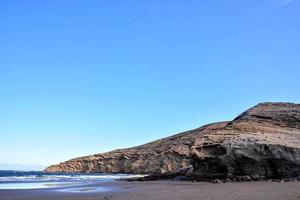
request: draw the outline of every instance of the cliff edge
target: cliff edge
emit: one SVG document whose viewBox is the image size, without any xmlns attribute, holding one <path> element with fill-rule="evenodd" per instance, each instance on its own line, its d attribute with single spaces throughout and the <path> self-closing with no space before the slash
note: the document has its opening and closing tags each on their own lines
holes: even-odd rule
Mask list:
<svg viewBox="0 0 300 200">
<path fill-rule="evenodd" d="M 246 176 L 256 178 L 287 178 L 300 176 L 300 104 L 286 103 L 261 103 L 249 109 L 233 120 L 228 122 L 220 122 L 206 125 L 196 129 L 177 134 L 173 136 L 154 141 L 140 146 L 77 158 L 55 165 L 49 166 L 44 170 L 48 172 L 87 172 L 116 173 L 149 174 L 167 174 L 184 171 L 184 175 L 193 179 L 204 180 L 218 178 L 230 178 L 242 176 Z"/>
</svg>

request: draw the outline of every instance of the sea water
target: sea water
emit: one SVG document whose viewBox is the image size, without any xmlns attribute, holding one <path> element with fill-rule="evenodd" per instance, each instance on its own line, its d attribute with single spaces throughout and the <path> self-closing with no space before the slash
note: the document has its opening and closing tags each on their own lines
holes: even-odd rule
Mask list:
<svg viewBox="0 0 300 200">
<path fill-rule="evenodd" d="M 50 173 L 39 171 L 8 171 L 0 170 L 0 189 L 35 189 L 52 188 L 56 188 L 62 191 L 72 191 L 76 188 L 83 188 L 82 191 L 89 191 L 89 189 L 85 189 L 87 185 L 102 182 L 109 182 L 119 180 L 117 179 L 136 177 L 141 177 L 142 175 L 117 174 L 90 173 Z"/>
</svg>

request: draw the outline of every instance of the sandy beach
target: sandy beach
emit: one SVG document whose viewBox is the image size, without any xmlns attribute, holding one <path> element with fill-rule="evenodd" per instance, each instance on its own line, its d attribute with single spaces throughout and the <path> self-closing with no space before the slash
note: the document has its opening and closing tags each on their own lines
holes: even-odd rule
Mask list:
<svg viewBox="0 0 300 200">
<path fill-rule="evenodd" d="M 257 199 L 262 200 L 280 200 L 284 199 L 289 200 L 300 200 L 300 182 L 254 182 L 232 183 L 224 183 L 218 184 L 203 182 L 195 182 L 163 181 L 141 182 L 128 182 L 118 181 L 116 182 L 99 183 L 86 186 L 77 190 L 69 191 L 63 191 L 56 189 L 42 189 L 20 190 L 0 190 L 0 199 L 3 200 L 67 200 L 103 200 L 151 200 L 155 199 L 164 200 L 194 200 L 198 199 L 205 200 L 253 200 Z"/>
</svg>

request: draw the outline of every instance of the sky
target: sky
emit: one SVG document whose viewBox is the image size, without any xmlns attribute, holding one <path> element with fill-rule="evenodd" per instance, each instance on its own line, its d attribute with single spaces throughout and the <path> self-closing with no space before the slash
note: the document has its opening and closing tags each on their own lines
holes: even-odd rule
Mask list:
<svg viewBox="0 0 300 200">
<path fill-rule="evenodd" d="M 212 122 L 230 120 L 242 112 L 260 102 L 279 101 L 300 103 L 300 0 L 213 0 L 207 1 L 191 0 L 187 1 L 179 0 L 130 0 L 126 1 L 78 0 L 0 0 L 0 162 L 45 166 L 58 163 L 72 158 L 138 145 Z"/>
</svg>

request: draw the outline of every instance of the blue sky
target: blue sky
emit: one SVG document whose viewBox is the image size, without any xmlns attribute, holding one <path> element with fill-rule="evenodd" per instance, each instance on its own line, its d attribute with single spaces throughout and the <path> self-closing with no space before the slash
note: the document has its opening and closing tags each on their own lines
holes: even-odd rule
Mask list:
<svg viewBox="0 0 300 200">
<path fill-rule="evenodd" d="M 300 102 L 300 0 L 260 0 L 242 1 L 238 0 L 188 1 L 168 0 L 130 1 L 36 0 L 0 0 L 0 161 L 6 163 L 17 163 L 35 165 L 48 165 L 76 157 L 140 144 L 216 121 L 230 120 L 246 109 L 260 102 L 269 101 L 279 101 Z"/>
</svg>

